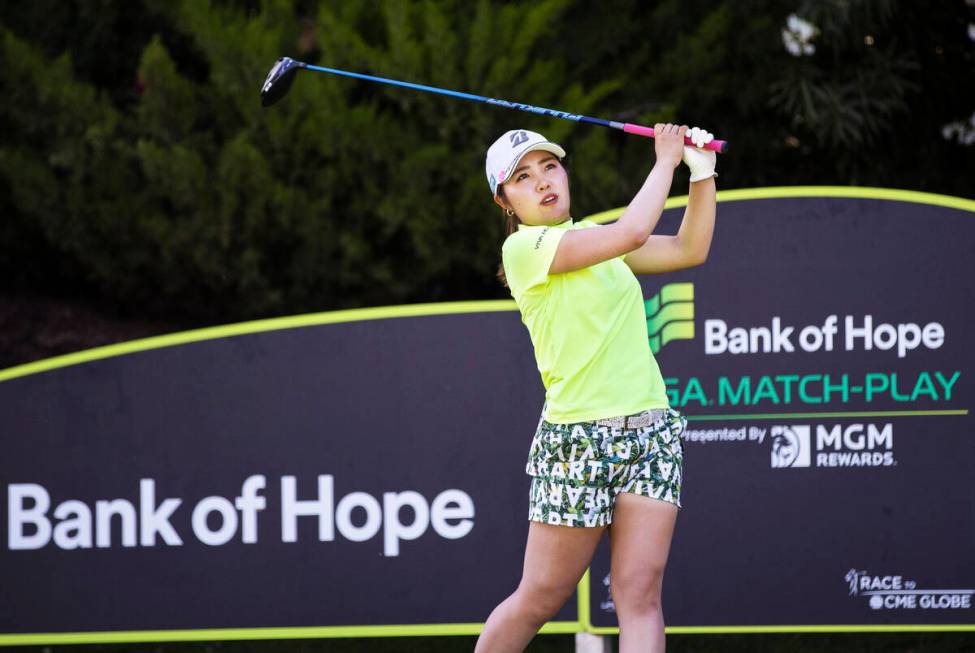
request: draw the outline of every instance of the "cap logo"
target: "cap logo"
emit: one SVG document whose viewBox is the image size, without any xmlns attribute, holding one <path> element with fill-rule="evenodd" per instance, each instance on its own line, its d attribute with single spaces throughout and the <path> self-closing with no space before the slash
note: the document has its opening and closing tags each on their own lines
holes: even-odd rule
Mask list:
<svg viewBox="0 0 975 653">
<path fill-rule="evenodd" d="M 517 131 L 510 135 L 511 146 L 516 147 L 521 144 L 528 141 L 529 139 L 528 135 L 523 131 Z"/>
</svg>

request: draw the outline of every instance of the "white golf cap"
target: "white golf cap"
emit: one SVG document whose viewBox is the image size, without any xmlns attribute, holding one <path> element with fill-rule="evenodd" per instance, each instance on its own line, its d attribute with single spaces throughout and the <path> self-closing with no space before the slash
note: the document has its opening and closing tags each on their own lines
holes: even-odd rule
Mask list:
<svg viewBox="0 0 975 653">
<path fill-rule="evenodd" d="M 551 152 L 561 159 L 566 156 L 565 150 L 557 144 L 549 141 L 542 135 L 531 131 L 523 130 L 511 130 L 502 135 L 489 147 L 486 157 L 486 173 L 491 192 L 496 195 L 498 187 L 505 182 L 523 156 L 531 151 L 540 150 Z"/>
</svg>

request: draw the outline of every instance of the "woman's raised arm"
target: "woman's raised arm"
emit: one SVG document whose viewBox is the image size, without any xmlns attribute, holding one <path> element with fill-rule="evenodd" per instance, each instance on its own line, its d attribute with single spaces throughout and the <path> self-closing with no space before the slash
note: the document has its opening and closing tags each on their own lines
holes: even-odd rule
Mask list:
<svg viewBox="0 0 975 653">
<path fill-rule="evenodd" d="M 670 124 L 658 124 L 653 128 L 656 134 L 655 141 L 656 162 L 643 185 L 619 219 L 613 224 L 590 229 L 571 230 L 562 237 L 549 270 L 550 274 L 569 272 L 591 266 L 636 250 L 647 242 L 660 217 L 672 183 L 674 170 L 681 161 L 687 127 Z"/>
</svg>

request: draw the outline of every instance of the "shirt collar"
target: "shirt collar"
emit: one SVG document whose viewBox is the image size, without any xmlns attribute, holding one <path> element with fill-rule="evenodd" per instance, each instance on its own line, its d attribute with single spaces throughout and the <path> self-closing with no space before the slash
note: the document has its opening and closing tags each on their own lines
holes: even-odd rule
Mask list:
<svg viewBox="0 0 975 653">
<path fill-rule="evenodd" d="M 558 224 L 548 225 L 544 225 L 551 228 L 563 229 L 568 230 L 573 223 L 571 216 L 563 222 Z M 531 225 L 519 224 L 518 229 L 520 230 L 524 228 L 541 226 L 543 225 Z"/>
</svg>

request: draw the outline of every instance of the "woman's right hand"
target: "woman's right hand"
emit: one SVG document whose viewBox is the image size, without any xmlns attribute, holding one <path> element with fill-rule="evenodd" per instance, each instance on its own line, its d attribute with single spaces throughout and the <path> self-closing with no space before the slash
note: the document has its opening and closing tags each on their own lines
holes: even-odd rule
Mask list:
<svg viewBox="0 0 975 653">
<path fill-rule="evenodd" d="M 685 125 L 679 126 L 669 123 L 656 123 L 654 127 L 655 150 L 657 162 L 663 164 L 668 164 L 675 169 L 682 161 L 685 133 L 689 128 Z"/>
</svg>

